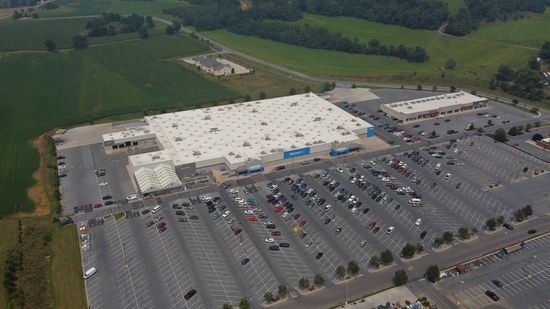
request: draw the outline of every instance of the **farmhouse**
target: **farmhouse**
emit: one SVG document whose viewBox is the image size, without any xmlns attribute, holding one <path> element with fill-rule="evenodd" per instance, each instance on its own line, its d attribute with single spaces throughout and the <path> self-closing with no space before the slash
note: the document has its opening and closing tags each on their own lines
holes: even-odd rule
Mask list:
<svg viewBox="0 0 550 309">
<path fill-rule="evenodd" d="M 471 111 L 486 107 L 489 100 L 461 91 L 460 92 L 438 95 L 425 98 L 411 100 L 381 105 L 380 109 L 389 115 L 400 120 L 404 123 L 415 121 L 452 115 L 459 113 Z"/>
<path fill-rule="evenodd" d="M 312 93 L 308 93 L 259 101 L 177 112 L 145 117 L 145 126 L 126 131 L 103 134 L 103 144 L 107 149 L 134 146 L 153 141 L 158 145 L 158 150 L 129 157 L 130 168 L 143 194 L 159 189 L 163 190 L 178 185 L 176 179 L 201 172 L 215 170 L 248 175 L 264 171 L 266 164 L 278 163 L 297 157 L 307 158 L 321 155 L 336 156 L 361 149 L 360 139 L 374 136 L 374 127 L 363 120 L 348 113 Z"/>
</svg>

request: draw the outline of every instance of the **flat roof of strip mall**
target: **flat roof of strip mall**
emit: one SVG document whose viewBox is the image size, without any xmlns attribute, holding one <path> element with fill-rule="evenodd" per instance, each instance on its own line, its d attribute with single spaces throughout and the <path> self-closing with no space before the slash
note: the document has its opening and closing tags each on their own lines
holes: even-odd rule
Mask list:
<svg viewBox="0 0 550 309">
<path fill-rule="evenodd" d="M 401 114 L 413 114 L 421 112 L 425 112 L 435 110 L 442 108 L 449 107 L 472 104 L 472 103 L 486 100 L 486 99 L 461 91 L 459 92 L 439 95 L 423 98 L 386 104 L 384 105 Z"/>
<path fill-rule="evenodd" d="M 147 126 L 136 135 L 154 133 L 163 150 L 157 152 L 134 155 L 129 158 L 133 166 L 148 164 L 153 161 L 171 159 L 175 166 L 209 160 L 223 158 L 230 164 L 239 164 L 268 155 L 290 150 L 331 143 L 342 143 L 358 141 L 359 135 L 366 134 L 367 129 L 373 125 L 352 115 L 312 93 L 303 94 L 185 111 L 149 116 L 145 117 Z M 104 135 L 104 140 L 115 140 L 128 136 L 122 131 Z"/>
</svg>

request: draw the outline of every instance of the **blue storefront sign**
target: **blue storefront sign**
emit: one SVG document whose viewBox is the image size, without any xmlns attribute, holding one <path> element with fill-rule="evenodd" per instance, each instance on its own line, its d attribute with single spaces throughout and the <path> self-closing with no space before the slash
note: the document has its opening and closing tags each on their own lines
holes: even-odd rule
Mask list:
<svg viewBox="0 0 550 309">
<path fill-rule="evenodd" d="M 330 153 L 331 156 L 336 156 L 344 154 L 349 154 L 349 148 L 340 148 L 336 149 L 332 149 Z"/>
<path fill-rule="evenodd" d="M 287 159 L 301 156 L 310 154 L 310 147 L 300 149 L 292 150 L 284 152 L 284 159 Z"/>
<path fill-rule="evenodd" d="M 367 137 L 371 137 L 374 136 L 374 127 L 368 127 L 367 130 Z"/>
</svg>

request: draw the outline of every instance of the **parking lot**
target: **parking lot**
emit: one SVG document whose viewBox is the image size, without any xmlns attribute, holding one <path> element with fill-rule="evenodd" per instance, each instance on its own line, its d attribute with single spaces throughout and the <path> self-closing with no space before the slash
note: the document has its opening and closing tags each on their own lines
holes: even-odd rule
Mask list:
<svg viewBox="0 0 550 309">
<path fill-rule="evenodd" d="M 532 205 L 536 217 L 545 216 L 550 210 L 548 163 L 522 151 L 464 131 L 464 126 L 471 122 L 482 127 L 490 119 L 496 124 L 500 122 L 529 120 L 532 115 L 491 103 L 487 116 L 469 113 L 402 126 L 378 113 L 376 105 L 357 103 L 353 108 L 365 113 L 361 116 L 378 127 L 377 135 L 402 147 L 390 147 L 386 153 L 368 154 L 301 166 L 247 180 L 245 185 L 235 181 L 228 187 L 212 187 L 187 193 L 174 193 L 152 199 L 132 201 L 130 206 L 125 198 L 136 193 L 126 168 L 128 153 L 106 155 L 99 143 L 60 150 L 59 166 L 63 211 L 76 214 L 84 270 L 94 267 L 99 271 L 85 282 L 90 308 L 221 308 L 226 302 L 236 307 L 243 296 L 251 299 L 254 309 L 263 305 L 264 293 L 271 292 L 276 296 L 279 285 L 287 285 L 291 299 L 304 292 L 297 285 L 301 277 L 312 280 L 317 273 L 322 275 L 329 290 L 337 283 L 335 269 L 353 260 L 360 265 L 359 276 L 370 276 L 374 270 L 369 265 L 370 258 L 388 249 L 394 254 L 394 266 L 408 270 L 409 261 L 399 256 L 406 243 L 423 246 L 420 257 L 434 254 L 434 240 L 446 231 L 457 232 L 460 227 L 475 228 L 480 242 L 487 236 L 484 230 L 487 219 L 502 216 L 511 224 L 512 212 L 526 205 Z M 498 277 L 505 285 L 497 291 L 503 302 L 513 307 L 548 308 L 550 300 L 535 296 L 548 289 L 549 254 L 546 250 L 550 237 L 529 241 L 521 252 L 510 256 L 504 261 L 494 255 L 480 259 L 481 271 L 450 279 L 439 285 L 453 294 L 448 298 L 466 308 L 477 308 L 493 301 L 483 293 L 490 288 L 496 290 L 491 280 Z M 433 95 L 433 92 L 411 92 L 376 90 L 382 103 Z M 444 137 L 425 146 L 426 133 L 433 130 Z M 120 209 L 132 209 L 116 217 L 110 214 Z M 460 134 L 445 134 L 450 129 L 460 130 Z M 405 132 L 416 138 L 407 143 Z M 524 298 L 529 298 L 529 305 L 517 303 Z"/>
<path fill-rule="evenodd" d="M 450 299 L 461 308 L 479 308 L 495 303 L 485 292 L 490 291 L 494 292 L 499 299 L 497 303 L 513 308 L 547 308 L 549 303 L 547 291 L 550 287 L 550 251 L 548 247 L 550 236 L 546 235 L 533 240 L 526 242 L 524 248 L 503 258 L 499 258 L 493 255 L 482 258 L 479 268 L 462 275 L 443 280 L 433 287 L 445 294 Z"/>
</svg>

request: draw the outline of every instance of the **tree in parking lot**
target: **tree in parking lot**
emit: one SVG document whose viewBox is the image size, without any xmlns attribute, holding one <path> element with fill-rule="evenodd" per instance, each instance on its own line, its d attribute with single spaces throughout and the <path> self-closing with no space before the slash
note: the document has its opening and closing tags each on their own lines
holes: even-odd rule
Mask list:
<svg viewBox="0 0 550 309">
<path fill-rule="evenodd" d="M 402 257 L 408 259 L 412 258 L 414 255 L 416 251 L 416 250 L 415 246 L 409 243 L 407 243 L 403 248 L 401 252 Z"/>
<path fill-rule="evenodd" d="M 535 122 L 534 123 L 535 128 L 536 127 L 540 127 L 541 126 L 541 122 L 537 121 Z"/>
<path fill-rule="evenodd" d="M 514 216 L 516 221 L 518 222 L 522 222 L 525 218 L 524 212 L 520 209 L 518 209 L 518 210 L 514 212 Z"/>
<path fill-rule="evenodd" d="M 425 273 L 425 277 L 432 282 L 436 283 L 439 279 L 440 271 L 439 272 L 439 267 L 436 265 L 430 265 L 427 269 Z"/>
<path fill-rule="evenodd" d="M 518 130 L 516 126 L 511 127 L 508 131 L 508 135 L 513 136 L 519 135 L 517 134 L 519 133 Z"/>
<path fill-rule="evenodd" d="M 287 296 L 288 290 L 288 289 L 287 285 L 283 284 L 280 284 L 278 287 L 278 294 L 279 298 L 283 298 Z"/>
<path fill-rule="evenodd" d="M 299 287 L 303 290 L 307 289 L 310 285 L 310 283 L 308 279 L 304 277 L 302 277 L 301 279 L 300 277 L 299 283 Z"/>
<path fill-rule="evenodd" d="M 222 308 L 225 309 L 233 309 L 233 306 L 231 304 L 225 303 L 224 303 Z"/>
<path fill-rule="evenodd" d="M 448 231 L 447 231 L 443 233 L 442 237 L 443 241 L 447 244 L 451 244 L 454 240 L 454 234 L 452 232 Z"/>
<path fill-rule="evenodd" d="M 340 265 L 336 268 L 335 273 L 337 278 L 340 279 L 340 280 L 344 278 L 346 271 L 345 267 L 342 265 Z"/>
<path fill-rule="evenodd" d="M 486 225 L 488 229 L 492 231 L 496 230 L 497 222 L 494 218 L 493 218 L 486 220 Z"/>
<path fill-rule="evenodd" d="M 380 260 L 378 256 L 377 255 L 373 255 L 369 261 L 369 265 L 373 268 L 378 269 L 380 265 Z"/>
<path fill-rule="evenodd" d="M 467 129 L 467 130 L 472 131 L 470 130 L 475 130 L 475 126 L 473 122 L 471 123 L 470 124 Z"/>
<path fill-rule="evenodd" d="M 533 141 L 540 141 L 544 138 L 541 134 L 537 133 L 533 135 L 531 139 Z"/>
<path fill-rule="evenodd" d="M 320 287 L 324 285 L 324 279 L 322 275 L 318 273 L 314 276 L 314 284 L 318 287 Z"/>
<path fill-rule="evenodd" d="M 249 309 L 251 305 L 250 304 L 250 300 L 249 302 L 248 298 L 242 298 L 239 303 L 239 308 L 242 309 Z"/>
<path fill-rule="evenodd" d="M 399 286 L 406 284 L 408 280 L 408 276 L 405 270 L 401 269 L 394 273 L 394 276 L 392 280 L 394 284 L 394 285 Z"/>
<path fill-rule="evenodd" d="M 424 250 L 424 246 L 420 243 L 417 243 L 415 249 L 417 254 L 421 254 Z"/>
<path fill-rule="evenodd" d="M 465 240 L 469 238 L 469 229 L 465 227 L 460 227 L 458 230 L 458 237 L 463 240 Z"/>
<path fill-rule="evenodd" d="M 347 271 L 348 273 L 349 274 L 353 276 L 357 276 L 360 270 L 360 268 L 357 262 L 353 260 L 348 263 Z"/>
<path fill-rule="evenodd" d="M 499 215 L 501 216 L 498 216 L 496 220 L 499 225 L 500 223 L 500 225 L 504 223 L 505 219 L 503 215 Z"/>
<path fill-rule="evenodd" d="M 438 136 L 436 131 L 435 130 L 431 132 L 429 137 L 432 138 L 437 138 L 437 136 Z"/>
<path fill-rule="evenodd" d="M 526 206 L 522 208 L 523 212 L 526 217 L 531 216 L 533 213 L 532 206 L 530 205 L 526 205 Z"/>
<path fill-rule="evenodd" d="M 274 299 L 272 292 L 268 292 L 270 291 L 264 293 L 264 301 L 268 304 L 272 303 Z"/>
<path fill-rule="evenodd" d="M 472 228 L 471 230 L 471 234 L 474 235 L 478 233 L 478 232 L 477 228 Z"/>
<path fill-rule="evenodd" d="M 477 130 L 477 132 L 481 134 L 484 133 L 484 129 L 481 127 L 480 126 Z"/>
<path fill-rule="evenodd" d="M 496 130 L 495 135 L 495 139 L 500 142 L 504 143 L 504 142 L 508 141 L 506 131 L 502 128 L 500 128 Z"/>
<path fill-rule="evenodd" d="M 444 242 L 442 238 L 441 237 L 437 237 L 434 241 L 433 247 L 434 246 L 436 248 L 442 247 L 440 246 L 443 245 Z"/>
<path fill-rule="evenodd" d="M 529 123 L 527 125 L 526 123 L 525 131 L 528 132 L 532 129 L 533 125 Z"/>
<path fill-rule="evenodd" d="M 389 265 L 393 263 L 394 260 L 393 255 L 390 250 L 386 250 L 380 254 L 380 260 L 381 264 L 385 265 Z"/>
</svg>

